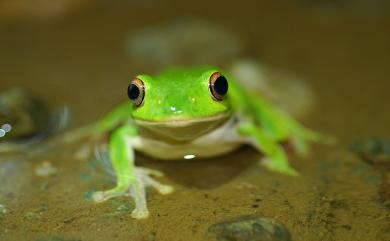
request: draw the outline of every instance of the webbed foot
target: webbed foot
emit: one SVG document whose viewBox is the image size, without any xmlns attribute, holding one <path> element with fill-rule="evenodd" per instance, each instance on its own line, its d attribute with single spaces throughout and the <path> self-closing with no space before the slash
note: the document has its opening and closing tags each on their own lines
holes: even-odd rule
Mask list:
<svg viewBox="0 0 390 241">
<path fill-rule="evenodd" d="M 118 186 L 112 189 L 105 191 L 101 191 L 95 192 L 92 196 L 93 200 L 98 203 L 103 202 L 114 197 L 121 196 L 131 196 L 135 203 L 135 208 L 132 212 L 131 216 L 136 219 L 143 219 L 149 217 L 149 212 L 147 207 L 146 198 L 146 194 L 145 189 L 150 186 L 157 190 L 161 194 L 165 195 L 173 192 L 174 188 L 171 186 L 163 184 L 153 178 L 152 176 L 158 177 L 162 177 L 163 173 L 159 171 L 147 168 L 135 167 L 134 172 L 134 177 L 130 177 L 131 180 L 128 185 L 124 185 L 118 184 Z"/>
</svg>

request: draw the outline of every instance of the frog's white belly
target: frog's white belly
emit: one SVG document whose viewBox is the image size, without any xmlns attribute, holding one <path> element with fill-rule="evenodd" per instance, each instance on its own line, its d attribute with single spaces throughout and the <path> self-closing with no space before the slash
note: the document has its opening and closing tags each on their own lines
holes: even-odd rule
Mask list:
<svg viewBox="0 0 390 241">
<path fill-rule="evenodd" d="M 138 151 L 155 158 L 167 160 L 171 160 L 190 159 L 194 157 L 202 158 L 222 155 L 237 149 L 242 145 L 247 142 L 245 138 L 241 137 L 237 132 L 236 123 L 231 119 L 216 129 L 191 141 L 183 143 L 174 143 L 142 137 L 129 138 L 128 143 Z"/>
</svg>

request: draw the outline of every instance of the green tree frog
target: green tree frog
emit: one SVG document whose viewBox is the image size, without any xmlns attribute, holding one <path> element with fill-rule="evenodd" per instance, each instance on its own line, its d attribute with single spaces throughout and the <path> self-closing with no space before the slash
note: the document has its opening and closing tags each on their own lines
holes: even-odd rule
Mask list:
<svg viewBox="0 0 390 241">
<path fill-rule="evenodd" d="M 307 142 L 319 140 L 319 134 L 306 128 L 285 113 L 275 108 L 259 95 L 253 94 L 243 88 L 234 79 L 215 67 L 204 66 L 192 68 L 179 68 L 168 70 L 156 76 L 138 75 L 130 83 L 127 90 L 129 100 L 119 106 L 106 116 L 100 120 L 70 135 L 99 135 L 111 131 L 108 144 L 109 157 L 116 174 L 116 186 L 110 190 L 94 192 L 93 201 L 101 202 L 117 196 L 130 194 L 135 202 L 135 208 L 132 212 L 132 217 L 138 219 L 147 218 L 149 214 L 145 197 L 145 187 L 150 186 L 156 189 L 160 194 L 168 194 L 174 190 L 171 186 L 162 184 L 151 177 L 163 175 L 158 171 L 134 166 L 135 156 L 134 151 L 138 151 L 155 158 L 165 160 L 177 160 L 212 157 L 229 153 L 246 144 L 252 146 L 265 156 L 264 166 L 270 170 L 293 176 L 298 174 L 289 164 L 286 152 L 282 145 L 285 141 L 291 143 L 297 152 L 304 153 L 307 149 Z"/>
</svg>

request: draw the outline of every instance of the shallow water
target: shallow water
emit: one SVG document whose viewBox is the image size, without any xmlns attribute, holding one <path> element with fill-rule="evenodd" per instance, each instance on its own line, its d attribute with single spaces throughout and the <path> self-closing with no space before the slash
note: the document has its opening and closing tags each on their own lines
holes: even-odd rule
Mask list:
<svg viewBox="0 0 390 241">
<path fill-rule="evenodd" d="M 261 157 L 251 149 L 244 147 L 232 155 L 211 160 L 180 163 L 166 163 L 141 157 L 137 161 L 139 165 L 157 168 L 167 173 L 164 180 L 176 188 L 174 194 L 162 196 L 152 191 L 148 196 L 150 218 L 140 222 L 129 217 L 133 206 L 127 197 L 117 198 L 102 204 L 93 204 L 89 199 L 90 191 L 112 187 L 113 179 L 95 161 L 80 161 L 73 157 L 74 147 L 65 147 L 61 150 L 51 150 L 45 157 L 27 161 L 22 157 L 0 160 L 1 203 L 6 206 L 8 212 L 0 217 L 0 240 L 207 240 L 208 228 L 215 223 L 246 215 L 275 218 L 286 227 L 294 240 L 390 240 L 389 201 L 381 197 L 389 173 L 365 162 L 349 151 L 348 146 L 355 140 L 390 136 L 390 98 L 387 93 L 390 88 L 390 23 L 389 6 L 385 2 L 371 3 L 343 1 L 285 1 L 283 7 L 271 2 L 245 3 L 239 8 L 233 3 L 216 4 L 198 1 L 196 6 L 178 2 L 167 8 L 163 2 L 131 3 L 98 4 L 50 21 L 23 19 L 17 21 L 7 19 L 0 23 L 0 90 L 21 86 L 46 99 L 52 107 L 68 104 L 73 113 L 74 126 L 95 120 L 125 98 L 123 94 L 130 77 L 140 72 L 154 73 L 156 68 L 139 64 L 125 53 L 128 36 L 145 27 L 187 16 L 196 16 L 240 31 L 250 37 L 248 41 L 252 47 L 251 56 L 258 57 L 266 64 L 293 72 L 309 80 L 317 101 L 315 108 L 303 121 L 313 129 L 335 136 L 339 142 L 333 145 L 314 145 L 311 156 L 305 158 L 295 157 L 291 164 L 303 175 L 297 179 L 265 171 L 256 161 Z M 44 161 L 50 161 L 58 170 L 55 176 L 37 177 L 35 169 Z"/>
</svg>

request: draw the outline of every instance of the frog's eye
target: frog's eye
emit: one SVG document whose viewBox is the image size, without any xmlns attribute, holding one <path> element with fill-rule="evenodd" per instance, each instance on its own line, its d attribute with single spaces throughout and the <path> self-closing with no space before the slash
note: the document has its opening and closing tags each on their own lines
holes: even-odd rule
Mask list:
<svg viewBox="0 0 390 241">
<path fill-rule="evenodd" d="M 143 102 L 145 94 L 145 89 L 143 81 L 137 78 L 136 78 L 129 84 L 127 92 L 128 96 L 131 101 L 136 107 L 140 106 Z"/>
<path fill-rule="evenodd" d="M 225 97 L 228 91 L 228 82 L 226 78 L 218 72 L 216 72 L 212 74 L 209 80 L 209 88 L 211 95 L 215 100 L 220 101 Z"/>
</svg>

